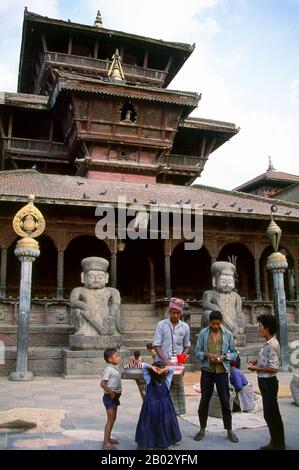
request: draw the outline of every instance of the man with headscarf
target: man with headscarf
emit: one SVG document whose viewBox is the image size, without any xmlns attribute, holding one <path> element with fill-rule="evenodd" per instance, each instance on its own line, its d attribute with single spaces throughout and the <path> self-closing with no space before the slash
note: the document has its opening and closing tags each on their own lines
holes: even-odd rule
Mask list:
<svg viewBox="0 0 299 470">
<path fill-rule="evenodd" d="M 156 328 L 155 336 L 153 342 L 153 346 L 158 356 L 157 360 L 161 361 L 165 365 L 173 365 L 171 358 L 179 354 L 188 354 L 191 346 L 190 337 L 190 329 L 187 323 L 183 322 L 181 319 L 184 303 L 183 299 L 171 298 L 169 305 L 169 318 L 163 320 L 159 322 Z M 186 404 L 183 377 L 179 375 L 172 383 L 170 390 L 171 397 L 177 416 L 186 413 Z"/>
</svg>

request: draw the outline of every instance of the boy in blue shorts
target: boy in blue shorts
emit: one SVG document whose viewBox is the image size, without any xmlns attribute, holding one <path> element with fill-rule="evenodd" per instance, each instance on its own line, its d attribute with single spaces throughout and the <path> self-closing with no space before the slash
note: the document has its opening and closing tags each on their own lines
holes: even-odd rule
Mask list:
<svg viewBox="0 0 299 470">
<path fill-rule="evenodd" d="M 107 414 L 107 422 L 105 426 L 104 434 L 103 449 L 116 449 L 115 445 L 120 443 L 116 440 L 111 438 L 112 429 L 117 416 L 117 408 L 120 404 L 119 399 L 122 391 L 121 380 L 121 375 L 118 369 L 121 359 L 120 355 L 116 349 L 106 349 L 104 352 L 104 359 L 108 364 L 106 368 L 104 369 L 101 382 L 101 386 L 104 390 L 103 401 Z"/>
</svg>

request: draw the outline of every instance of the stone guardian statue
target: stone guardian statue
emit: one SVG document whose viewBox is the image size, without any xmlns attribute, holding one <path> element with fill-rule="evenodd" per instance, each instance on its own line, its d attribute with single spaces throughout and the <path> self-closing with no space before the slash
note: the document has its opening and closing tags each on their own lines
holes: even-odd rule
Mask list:
<svg viewBox="0 0 299 470">
<path fill-rule="evenodd" d="M 209 316 L 211 312 L 216 310 L 221 312 L 223 316 L 223 326 L 233 333 L 237 345 L 242 346 L 246 344 L 245 327 L 245 323 L 242 311 L 242 301 L 240 296 L 235 290 L 235 275 L 236 269 L 234 264 L 222 261 L 219 261 L 212 264 L 211 270 L 212 274 L 212 283 L 213 289 L 204 292 L 203 299 L 203 312 L 201 326 L 203 329 L 209 325 Z"/>
<path fill-rule="evenodd" d="M 122 331 L 120 319 L 120 295 L 117 289 L 110 287 L 105 287 L 108 282 L 109 275 L 107 271 L 109 263 L 106 259 L 98 257 L 89 257 L 83 259 L 81 262 L 82 269 L 81 280 L 84 286 L 75 288 L 71 291 L 70 300 L 71 314 L 76 330 L 75 336 L 89 336 L 87 337 L 106 335 L 119 335 Z"/>
</svg>

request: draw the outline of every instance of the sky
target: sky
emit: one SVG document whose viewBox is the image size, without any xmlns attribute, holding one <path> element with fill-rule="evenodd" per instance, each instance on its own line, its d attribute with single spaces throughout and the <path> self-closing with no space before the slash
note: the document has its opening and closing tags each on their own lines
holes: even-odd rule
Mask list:
<svg viewBox="0 0 299 470">
<path fill-rule="evenodd" d="M 239 134 L 212 153 L 198 182 L 205 185 L 227 189 L 232 189 L 266 171 L 270 155 L 276 170 L 299 175 L 299 0 L 184 0 L 150 0 L 48 0 L 44 2 L 37 0 L 0 0 L 0 91 L 16 91 L 24 6 L 30 11 L 51 17 L 92 25 L 98 8 L 101 12 L 105 27 L 160 39 L 197 44 L 194 52 L 168 87 L 174 89 L 202 93 L 202 98 L 193 116 L 232 122 L 241 128 Z"/>
</svg>

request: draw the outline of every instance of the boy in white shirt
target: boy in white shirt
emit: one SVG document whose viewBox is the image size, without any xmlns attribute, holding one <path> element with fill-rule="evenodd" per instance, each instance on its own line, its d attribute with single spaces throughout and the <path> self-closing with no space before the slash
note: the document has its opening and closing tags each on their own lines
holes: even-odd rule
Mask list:
<svg viewBox="0 0 299 470">
<path fill-rule="evenodd" d="M 106 368 L 104 369 L 101 382 L 101 386 L 104 390 L 103 401 L 107 414 L 107 422 L 105 426 L 104 434 L 103 449 L 115 449 L 115 444 L 119 444 L 119 441 L 111 438 L 111 432 L 117 416 L 117 408 L 120 404 L 119 399 L 122 391 L 121 380 L 121 375 L 118 369 L 121 359 L 119 352 L 115 349 L 106 349 L 104 352 L 104 359 L 108 364 Z"/>
</svg>

